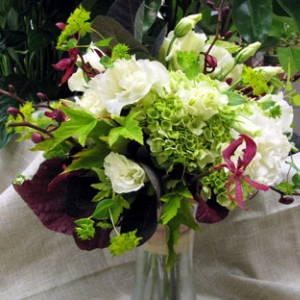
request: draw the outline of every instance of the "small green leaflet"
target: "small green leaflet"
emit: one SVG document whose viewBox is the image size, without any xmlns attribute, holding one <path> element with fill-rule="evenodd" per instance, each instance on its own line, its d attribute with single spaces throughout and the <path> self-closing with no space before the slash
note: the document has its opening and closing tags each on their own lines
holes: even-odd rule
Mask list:
<svg viewBox="0 0 300 300">
<path fill-rule="evenodd" d="M 143 133 L 138 121 L 134 119 L 141 112 L 131 112 L 124 118 L 123 125 L 112 129 L 109 133 L 109 135 L 108 142 L 111 147 L 115 144 L 120 136 L 125 138 L 126 139 L 134 140 L 141 144 L 143 144 Z"/>
<path fill-rule="evenodd" d="M 64 172 L 68 172 L 76 170 L 84 169 L 101 168 L 103 167 L 104 158 L 110 153 L 110 151 L 107 147 L 107 145 L 103 142 L 99 141 L 98 143 L 80 152 L 75 155 L 76 160 L 75 158 L 72 162 Z"/>
<path fill-rule="evenodd" d="M 78 141 L 81 146 L 85 146 L 85 143 L 88 136 L 92 135 L 93 130 L 95 130 L 95 135 L 98 136 L 103 135 L 107 135 L 109 131 L 112 127 L 112 122 L 105 119 L 98 120 L 93 116 L 77 106 L 76 108 L 73 103 L 72 107 L 61 107 L 62 111 L 69 117 L 68 121 L 63 122 L 59 128 L 53 132 L 53 138 L 40 143 L 35 146 L 34 150 L 41 150 L 46 152 L 50 151 L 56 147 L 61 143 L 69 138 L 74 136 L 78 137 Z"/>
<path fill-rule="evenodd" d="M 242 105 L 240 104 L 245 104 L 247 101 L 244 97 L 239 94 L 235 93 L 236 92 L 227 91 L 226 92 L 222 92 L 222 94 L 224 94 L 228 96 L 229 100 L 229 101 L 228 105 L 233 106 Z"/>
</svg>

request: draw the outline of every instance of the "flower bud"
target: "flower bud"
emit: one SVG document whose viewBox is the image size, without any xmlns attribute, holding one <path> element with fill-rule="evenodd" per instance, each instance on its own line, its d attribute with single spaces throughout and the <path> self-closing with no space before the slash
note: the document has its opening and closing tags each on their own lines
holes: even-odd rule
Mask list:
<svg viewBox="0 0 300 300">
<path fill-rule="evenodd" d="M 35 143 L 37 144 L 43 141 L 44 141 L 44 137 L 40 134 L 42 133 L 36 132 L 31 135 L 31 140 Z"/>
<path fill-rule="evenodd" d="M 174 30 L 174 35 L 177 39 L 178 38 L 185 36 L 189 31 L 193 29 L 198 22 L 202 19 L 202 14 L 194 14 L 186 17 L 182 18 L 176 26 Z"/>
<path fill-rule="evenodd" d="M 246 61 L 256 53 L 256 51 L 260 48 L 261 44 L 260 42 L 257 42 L 250 44 L 245 48 L 240 51 L 235 58 L 236 63 L 239 64 L 243 63 Z"/>
<path fill-rule="evenodd" d="M 244 116 L 242 115 L 236 115 L 233 120 L 231 126 L 232 124 L 232 128 L 236 130 L 239 133 L 251 136 L 252 137 L 256 136 L 260 136 L 262 129 L 261 127 L 256 125 L 250 120 Z"/>
<path fill-rule="evenodd" d="M 50 100 L 47 95 L 41 92 L 39 92 L 36 94 L 37 96 L 40 100 L 40 101 L 44 102 L 42 101 L 46 101 L 49 102 Z"/>
<path fill-rule="evenodd" d="M 216 9 L 215 8 L 214 2 L 210 1 L 206 1 L 207 6 L 212 9 Z"/>
<path fill-rule="evenodd" d="M 19 114 L 21 114 L 20 110 L 18 108 L 14 107 L 10 107 L 7 109 L 7 113 L 13 116 L 14 119 L 16 119 Z"/>
<path fill-rule="evenodd" d="M 56 25 L 57 27 L 63 31 L 65 29 L 66 25 L 66 24 L 61 22 L 57 22 Z"/>
<path fill-rule="evenodd" d="M 218 63 L 216 57 L 215 57 L 211 55 L 206 55 L 205 58 L 205 64 L 206 68 L 215 69 L 218 65 Z"/>
<path fill-rule="evenodd" d="M 16 94 L 16 89 L 15 91 L 14 85 L 10 84 L 9 83 L 8 88 L 10 93 L 15 94 Z"/>
<path fill-rule="evenodd" d="M 224 39 L 227 40 L 228 40 L 232 37 L 233 33 L 232 31 L 227 31 L 224 35 Z"/>
<path fill-rule="evenodd" d="M 278 201 L 282 204 L 288 205 L 294 202 L 294 198 L 291 196 L 284 196 Z"/>
<path fill-rule="evenodd" d="M 51 112 L 49 111 L 44 112 L 44 115 L 56 121 L 60 124 L 65 121 L 67 120 L 67 118 L 65 114 L 59 109 L 56 109 Z"/>
</svg>

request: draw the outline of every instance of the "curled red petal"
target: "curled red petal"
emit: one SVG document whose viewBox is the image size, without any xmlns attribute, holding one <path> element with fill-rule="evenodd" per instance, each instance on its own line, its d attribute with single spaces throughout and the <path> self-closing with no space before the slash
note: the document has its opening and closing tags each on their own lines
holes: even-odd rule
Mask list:
<svg viewBox="0 0 300 300">
<path fill-rule="evenodd" d="M 256 143 L 249 137 L 247 135 L 241 134 L 239 135 L 242 137 L 246 144 L 246 148 L 244 149 L 243 150 L 244 153 L 243 158 L 243 163 L 244 169 L 247 167 L 254 157 L 256 153 L 257 149 Z"/>
<path fill-rule="evenodd" d="M 64 58 L 62 59 L 58 62 L 55 64 L 53 64 L 54 69 L 58 71 L 63 71 L 69 68 L 72 64 L 72 60 L 69 58 Z"/>
<path fill-rule="evenodd" d="M 231 143 L 227 148 L 222 151 L 222 155 L 230 171 L 233 172 L 237 169 L 236 168 L 234 164 L 231 160 L 231 156 L 233 156 L 236 150 L 243 142 L 243 138 L 241 137 L 231 142 Z"/>
</svg>

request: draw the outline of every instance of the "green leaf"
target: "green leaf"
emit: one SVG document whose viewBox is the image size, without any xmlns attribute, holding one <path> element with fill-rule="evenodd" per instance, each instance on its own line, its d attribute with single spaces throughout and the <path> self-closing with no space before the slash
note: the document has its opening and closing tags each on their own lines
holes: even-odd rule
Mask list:
<svg viewBox="0 0 300 300">
<path fill-rule="evenodd" d="M 162 201 L 166 202 L 163 206 L 163 211 L 161 217 L 162 224 L 165 225 L 174 217 L 175 217 L 177 213 L 179 208 L 180 208 L 181 204 L 182 197 L 175 193 L 170 193 L 172 194 L 168 194 L 161 198 Z"/>
<path fill-rule="evenodd" d="M 289 46 L 291 47 L 282 48 L 284 47 L 279 47 L 277 48 L 278 58 L 281 65 L 286 73 L 288 73 L 289 71 L 289 65 L 290 63 L 290 73 L 291 77 L 297 73 L 300 69 L 300 49 L 295 47 Z"/>
<path fill-rule="evenodd" d="M 42 150 L 47 152 L 53 149 L 58 145 L 69 138 L 76 136 L 78 137 L 78 141 L 80 145 L 85 146 L 85 141 L 89 136 L 93 137 L 98 141 L 99 136 L 108 134 L 111 127 L 111 123 L 105 119 L 96 119 L 90 114 L 81 108 L 70 103 L 71 107 L 61 107 L 61 109 L 70 119 L 70 120 L 63 122 L 59 128 L 53 132 L 54 137 L 38 144 L 32 150 Z"/>
<path fill-rule="evenodd" d="M 53 36 L 48 31 L 37 29 L 39 30 L 31 30 L 28 35 L 28 49 L 30 53 L 37 51 L 44 48 L 45 47 L 53 40 Z"/>
<path fill-rule="evenodd" d="M 75 158 L 72 162 L 67 168 L 64 172 L 65 173 L 76 170 L 85 169 L 102 168 L 103 166 L 104 159 L 110 152 L 110 151 L 107 146 L 104 142 L 98 142 L 98 143 L 89 148 L 85 149 L 74 156 Z"/>
<path fill-rule="evenodd" d="M 295 22 L 299 32 L 300 30 L 300 23 L 299 19 L 300 11 L 300 0 L 276 0 L 285 11 Z"/>
<path fill-rule="evenodd" d="M 98 220 L 102 220 L 109 219 L 110 217 L 110 210 L 112 210 L 117 204 L 114 200 L 110 199 L 105 199 L 101 201 L 100 201 L 97 206 L 95 210 L 92 215 L 92 217 Z"/>
<path fill-rule="evenodd" d="M 131 113 L 127 115 L 124 119 L 123 126 L 117 127 L 112 129 L 109 133 L 109 137 L 108 141 L 110 146 L 112 147 L 117 141 L 119 137 L 124 137 L 122 138 L 133 140 L 141 144 L 143 144 L 143 133 L 138 121 L 134 119 L 139 113 L 140 112 L 135 112 L 137 113 Z"/>
<path fill-rule="evenodd" d="M 300 174 L 298 173 L 297 173 L 293 175 L 292 180 L 293 183 L 295 188 L 298 189 L 300 189 Z"/>
<path fill-rule="evenodd" d="M 76 229 L 75 229 L 78 236 L 81 240 L 88 240 L 94 237 L 95 234 L 94 221 L 88 218 L 83 218 L 74 221 L 77 226 Z"/>
<path fill-rule="evenodd" d="M 234 0 L 232 8 L 232 15 L 233 21 L 238 31 L 242 36 L 248 43 L 252 43 L 258 41 L 262 43 L 266 40 L 267 37 L 272 24 L 272 0 Z"/>
<path fill-rule="evenodd" d="M 228 96 L 229 100 L 228 105 L 233 106 L 241 105 L 246 103 L 247 101 L 243 96 L 234 92 L 228 91 L 224 92 L 221 93 L 224 94 Z"/>
</svg>

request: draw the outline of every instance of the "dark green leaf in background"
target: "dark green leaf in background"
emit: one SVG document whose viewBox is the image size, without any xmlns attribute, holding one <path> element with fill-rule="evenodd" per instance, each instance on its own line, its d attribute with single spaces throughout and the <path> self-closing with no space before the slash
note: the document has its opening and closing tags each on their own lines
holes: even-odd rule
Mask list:
<svg viewBox="0 0 300 300">
<path fill-rule="evenodd" d="M 235 24 L 237 29 L 241 35 L 248 43 L 252 43 L 258 41 L 262 43 L 266 40 L 267 37 L 272 24 L 272 0 L 233 0 L 232 14 L 233 20 Z"/>
<path fill-rule="evenodd" d="M 277 0 L 277 1 L 284 10 L 295 22 L 299 32 L 300 30 L 300 17 L 299 19 L 300 13 L 300 0 Z"/>
</svg>

